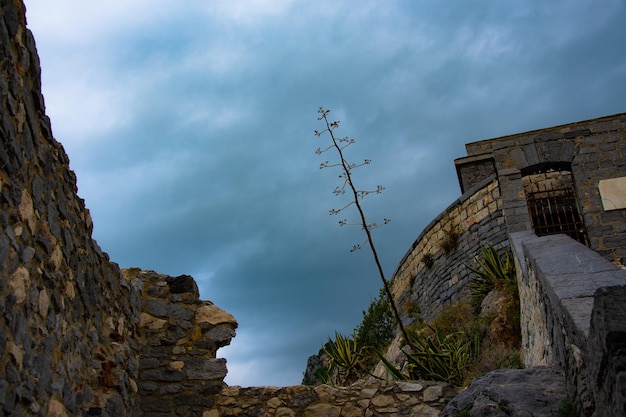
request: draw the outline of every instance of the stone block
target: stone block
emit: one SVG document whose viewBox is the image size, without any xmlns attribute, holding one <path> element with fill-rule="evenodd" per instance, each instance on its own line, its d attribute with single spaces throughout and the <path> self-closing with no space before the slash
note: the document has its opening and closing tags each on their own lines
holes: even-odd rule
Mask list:
<svg viewBox="0 0 626 417">
<path fill-rule="evenodd" d="M 140 378 L 142 381 L 165 382 L 179 382 L 185 380 L 185 373 L 179 371 L 175 371 L 167 369 L 158 368 L 156 369 L 152 369 L 144 370 L 140 372 Z"/>
<path fill-rule="evenodd" d="M 208 323 L 212 325 L 229 324 L 236 328 L 237 326 L 237 322 L 231 314 L 226 312 L 218 307 L 212 304 L 206 304 L 197 309 L 195 315 L 195 319 L 196 323 L 200 324 L 204 323 Z"/>
<path fill-rule="evenodd" d="M 296 415 L 294 411 L 290 409 L 285 407 L 281 407 L 276 410 L 275 417 L 295 417 Z"/>
<path fill-rule="evenodd" d="M 236 334 L 232 327 L 224 325 L 220 325 L 215 327 L 206 333 L 205 333 L 204 337 L 216 343 L 220 347 L 227 345 Z"/>
<path fill-rule="evenodd" d="M 226 360 L 222 358 L 213 358 L 209 359 L 195 359 L 187 361 L 184 371 L 187 377 L 191 380 L 221 380 L 227 375 Z"/>
<path fill-rule="evenodd" d="M 191 293 L 198 297 L 199 297 L 199 293 L 197 285 L 195 281 L 191 276 L 187 275 L 183 275 L 176 277 L 167 277 L 166 281 L 169 287 L 169 291 L 173 294 Z"/>
<path fill-rule="evenodd" d="M 438 401 L 441 397 L 443 394 L 443 389 L 441 385 L 435 385 L 426 388 L 423 393 L 423 401 L 426 402 L 431 402 Z"/>
<path fill-rule="evenodd" d="M 329 404 L 315 404 L 308 407 L 304 410 L 304 417 L 340 417 L 341 408 L 337 406 Z"/>
<path fill-rule="evenodd" d="M 172 410 L 174 405 L 173 397 L 169 396 L 155 395 L 149 396 L 143 396 L 141 403 L 141 407 L 142 411 L 147 412 L 162 412 L 165 410 Z"/>
<path fill-rule="evenodd" d="M 379 395 L 374 397 L 373 397 L 370 402 L 372 406 L 379 407 L 387 407 L 395 403 L 395 398 L 391 395 Z"/>
</svg>

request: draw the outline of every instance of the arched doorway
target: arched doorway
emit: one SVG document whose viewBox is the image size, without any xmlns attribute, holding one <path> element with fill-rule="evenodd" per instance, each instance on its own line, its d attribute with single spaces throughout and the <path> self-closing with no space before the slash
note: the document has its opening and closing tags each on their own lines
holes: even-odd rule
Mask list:
<svg viewBox="0 0 626 417">
<path fill-rule="evenodd" d="M 585 227 L 578 208 L 578 203 L 571 171 L 571 164 L 558 162 L 535 165 L 522 170 L 522 180 L 533 230 L 537 236 L 542 236 L 554 234 L 566 234 L 576 240 L 588 246 L 589 244 Z"/>
</svg>

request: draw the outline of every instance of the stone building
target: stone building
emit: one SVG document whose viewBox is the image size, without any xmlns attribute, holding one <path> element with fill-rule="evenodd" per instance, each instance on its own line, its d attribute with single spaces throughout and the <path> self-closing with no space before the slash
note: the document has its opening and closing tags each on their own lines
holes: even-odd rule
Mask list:
<svg viewBox="0 0 626 417">
<path fill-rule="evenodd" d="M 562 233 L 570 236 L 617 265 L 626 264 L 626 113 L 466 144 L 467 156 L 457 159 L 455 163 L 462 195 L 427 226 L 400 262 L 393 276 L 395 297 L 402 303 L 411 299 L 413 294 L 419 294 L 420 309 L 427 320 L 432 319 L 444 305 L 457 301 L 466 295 L 464 289 L 471 273 L 466 267 L 486 244 L 508 248 L 510 234 L 523 231 L 532 231 L 538 236 Z M 446 249 L 441 243 L 454 240 L 454 250 Z"/>
<path fill-rule="evenodd" d="M 626 415 L 623 380 L 626 370 L 626 301 L 625 296 L 626 283 L 626 113 L 466 144 L 467 156 L 455 161 L 462 195 L 426 227 L 402 259 L 393 276 L 394 295 L 399 305 L 416 304 L 426 321 L 433 319 L 443 308 L 466 297 L 471 272 L 468 267 L 486 244 L 513 251 L 517 267 L 521 302 L 523 359 L 526 366 L 551 366 L 564 371 L 569 396 L 575 399 L 577 409 L 586 415 Z M 404 316 L 408 324 L 413 318 Z"/>
</svg>

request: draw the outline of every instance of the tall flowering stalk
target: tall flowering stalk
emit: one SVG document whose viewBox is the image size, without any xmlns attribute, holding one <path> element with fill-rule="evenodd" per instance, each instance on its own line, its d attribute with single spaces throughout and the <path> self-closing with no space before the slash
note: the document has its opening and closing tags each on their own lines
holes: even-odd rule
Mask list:
<svg viewBox="0 0 626 417">
<path fill-rule="evenodd" d="M 390 220 L 385 218 L 382 224 L 370 222 L 365 215 L 361 203 L 366 195 L 379 194 L 385 189 L 379 184 L 374 190 L 360 190 L 355 187 L 352 177 L 352 173 L 354 169 L 370 164 L 372 160 L 366 159 L 360 163 L 349 163 L 344 156 L 344 149 L 355 143 L 355 139 L 347 137 L 336 137 L 334 131 L 339 127 L 340 121 L 329 121 L 328 116 L 330 110 L 319 107 L 318 112 L 318 120 L 323 121 L 325 125 L 325 129 L 321 131 L 315 131 L 315 135 L 319 137 L 327 132 L 332 142 L 328 147 L 316 149 L 316 154 L 320 155 L 333 149 L 338 153 L 340 162 L 336 163 L 324 162 L 320 164 L 320 169 L 339 167 L 343 172 L 338 176 L 343 182 L 332 191 L 337 196 L 350 192 L 352 200 L 340 208 L 328 210 L 331 215 L 338 215 L 349 207 L 354 205 L 359 213 L 360 221 L 352 223 L 345 219 L 339 221 L 339 226 L 350 225 L 359 225 L 366 232 L 366 240 L 359 244 L 354 245 L 350 252 L 360 249 L 365 245 L 369 245 L 388 299 L 397 322 L 406 342 L 410 341 L 402 322 L 392 294 L 390 286 L 382 268 L 372 236 L 371 231 L 379 226 L 389 223 Z"/>
</svg>

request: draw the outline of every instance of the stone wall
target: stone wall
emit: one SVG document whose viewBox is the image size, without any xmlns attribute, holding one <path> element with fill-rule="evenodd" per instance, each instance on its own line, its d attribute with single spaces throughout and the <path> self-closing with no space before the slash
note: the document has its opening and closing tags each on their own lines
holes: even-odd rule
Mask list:
<svg viewBox="0 0 626 417">
<path fill-rule="evenodd" d="M 215 357 L 219 348 L 229 344 L 235 333 L 237 323 L 233 316 L 207 301 L 200 301 L 197 284 L 191 276 L 170 277 L 151 271 L 142 271 L 138 269 L 123 270 L 125 278 L 139 280 L 143 286 L 142 312 L 140 324 L 144 346 L 141 350 L 138 391 L 141 405 L 141 416 L 146 417 L 168 417 L 201 415 L 203 411 L 215 406 L 215 394 L 220 392 L 227 372 L 225 359 Z"/>
<path fill-rule="evenodd" d="M 584 221 L 591 248 L 615 263 L 626 264 L 626 233 L 624 209 L 604 210 L 598 185 L 603 180 L 626 177 L 626 112 L 615 115 L 558 126 L 466 144 L 467 157 L 457 159 L 455 163 L 461 184 L 479 182 L 479 175 L 492 175 L 484 161 L 492 160 L 500 186 L 504 213 L 509 233 L 532 230 L 522 182 L 525 175 L 533 173 L 533 168 L 555 166 L 560 168 L 567 167 L 571 172 L 575 192 L 578 197 L 578 207 Z"/>
<path fill-rule="evenodd" d="M 52 137 L 50 121 L 46 115 L 40 88 L 40 69 L 33 36 L 25 27 L 24 5 L 19 1 L 2 0 L 0 4 L 0 284 L 0 408 L 5 415 L 21 416 L 28 415 L 70 416 L 79 415 L 130 415 L 137 405 L 133 390 L 138 374 L 138 345 L 128 343 L 138 332 L 139 311 L 138 294 L 91 237 L 92 221 L 84 203 L 77 195 L 76 179 L 62 146 Z"/>
<path fill-rule="evenodd" d="M 428 417 L 437 417 L 446 403 L 460 392 L 459 388 L 436 382 L 398 382 L 370 380 L 360 382 L 347 387 L 333 387 L 325 385 L 315 386 L 269 387 L 244 388 L 237 386 L 227 387 L 217 397 L 217 408 L 204 412 L 203 417 L 227 417 L 231 416 L 246 417 L 371 417 L 419 416 Z"/>
<path fill-rule="evenodd" d="M 512 234 L 513 245 L 516 257 L 520 290 L 522 335 L 524 362 L 526 366 L 548 365 L 564 369 L 569 395 L 582 415 L 609 416 L 626 414 L 626 310 L 626 272 L 585 246 L 564 235 L 537 237 L 528 231 Z"/>
<path fill-rule="evenodd" d="M 467 293 L 466 288 L 471 272 L 466 265 L 474 265 L 474 257 L 479 256 L 482 248 L 489 244 L 498 247 L 508 246 L 499 189 L 497 180 L 491 177 L 463 195 L 427 226 L 398 265 L 393 276 L 393 294 L 402 311 L 404 322 L 411 323 L 418 311 L 421 318 L 430 321 L 447 305 L 460 301 Z M 452 246 L 446 247 L 449 242 Z"/>
</svg>

